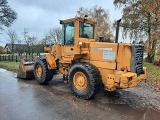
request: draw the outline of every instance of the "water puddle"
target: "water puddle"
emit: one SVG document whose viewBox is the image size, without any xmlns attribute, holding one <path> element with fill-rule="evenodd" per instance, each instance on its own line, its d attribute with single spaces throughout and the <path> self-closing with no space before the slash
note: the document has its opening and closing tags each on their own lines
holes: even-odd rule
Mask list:
<svg viewBox="0 0 160 120">
<path fill-rule="evenodd" d="M 7 70 L 0 68 L 0 74 L 2 72 L 6 72 Z"/>
</svg>

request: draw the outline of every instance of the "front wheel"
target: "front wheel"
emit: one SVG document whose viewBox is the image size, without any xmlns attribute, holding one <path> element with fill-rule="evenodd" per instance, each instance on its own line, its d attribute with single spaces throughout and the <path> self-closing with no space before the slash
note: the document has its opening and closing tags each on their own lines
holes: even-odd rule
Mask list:
<svg viewBox="0 0 160 120">
<path fill-rule="evenodd" d="M 96 67 L 90 64 L 86 63 L 77 63 L 73 65 L 70 70 L 69 75 L 69 85 L 72 92 L 75 96 L 83 99 L 89 99 L 93 98 L 98 91 L 100 87 L 101 83 L 101 77 L 100 73 Z"/>
<path fill-rule="evenodd" d="M 39 59 L 35 61 L 34 66 L 34 74 L 35 78 L 39 83 L 40 84 L 46 84 L 50 81 L 52 80 L 54 71 L 53 70 L 49 70 L 47 64 L 46 59 Z"/>
</svg>

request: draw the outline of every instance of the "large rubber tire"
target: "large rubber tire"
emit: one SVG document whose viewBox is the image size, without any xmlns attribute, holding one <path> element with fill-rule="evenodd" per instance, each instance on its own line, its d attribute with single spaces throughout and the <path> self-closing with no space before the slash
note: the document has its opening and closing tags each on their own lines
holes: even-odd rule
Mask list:
<svg viewBox="0 0 160 120">
<path fill-rule="evenodd" d="M 83 99 L 92 99 L 96 94 L 99 90 L 102 83 L 101 77 L 100 73 L 96 67 L 90 64 L 86 63 L 77 63 L 75 64 L 74 64 L 71 68 L 69 72 L 69 85 L 72 92 L 75 96 Z"/>
<path fill-rule="evenodd" d="M 35 78 L 38 82 L 40 84 L 46 84 L 52 80 L 54 72 L 54 70 L 49 70 L 47 64 L 46 59 L 37 59 L 34 64 L 34 74 Z M 41 69 L 40 74 L 37 72 L 38 67 Z"/>
</svg>

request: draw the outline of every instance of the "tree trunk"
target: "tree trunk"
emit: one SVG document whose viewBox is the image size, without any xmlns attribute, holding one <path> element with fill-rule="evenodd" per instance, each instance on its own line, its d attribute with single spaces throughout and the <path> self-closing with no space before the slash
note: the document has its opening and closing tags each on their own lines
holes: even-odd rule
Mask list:
<svg viewBox="0 0 160 120">
<path fill-rule="evenodd" d="M 151 33 L 151 28 L 149 26 L 148 33 L 148 40 L 149 42 L 148 47 L 148 51 L 147 62 L 148 62 L 152 63 L 153 61 L 153 57 L 155 56 L 152 56 L 151 51 L 152 46 Z"/>
<path fill-rule="evenodd" d="M 153 40 L 151 44 L 151 48 L 148 49 L 150 49 L 148 53 L 148 57 L 146 58 L 148 58 L 148 62 L 153 63 L 154 61 L 154 60 L 156 49 L 157 40 Z"/>
</svg>

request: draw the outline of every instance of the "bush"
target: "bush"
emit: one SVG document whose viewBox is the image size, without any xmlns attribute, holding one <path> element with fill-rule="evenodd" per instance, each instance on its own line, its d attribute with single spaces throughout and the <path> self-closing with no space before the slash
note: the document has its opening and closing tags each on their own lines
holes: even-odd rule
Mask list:
<svg viewBox="0 0 160 120">
<path fill-rule="evenodd" d="M 158 61 L 154 61 L 154 63 L 153 64 L 157 66 L 160 66 L 160 60 Z"/>
<path fill-rule="evenodd" d="M 149 62 L 149 58 L 147 56 L 145 59 L 145 62 Z"/>
</svg>

